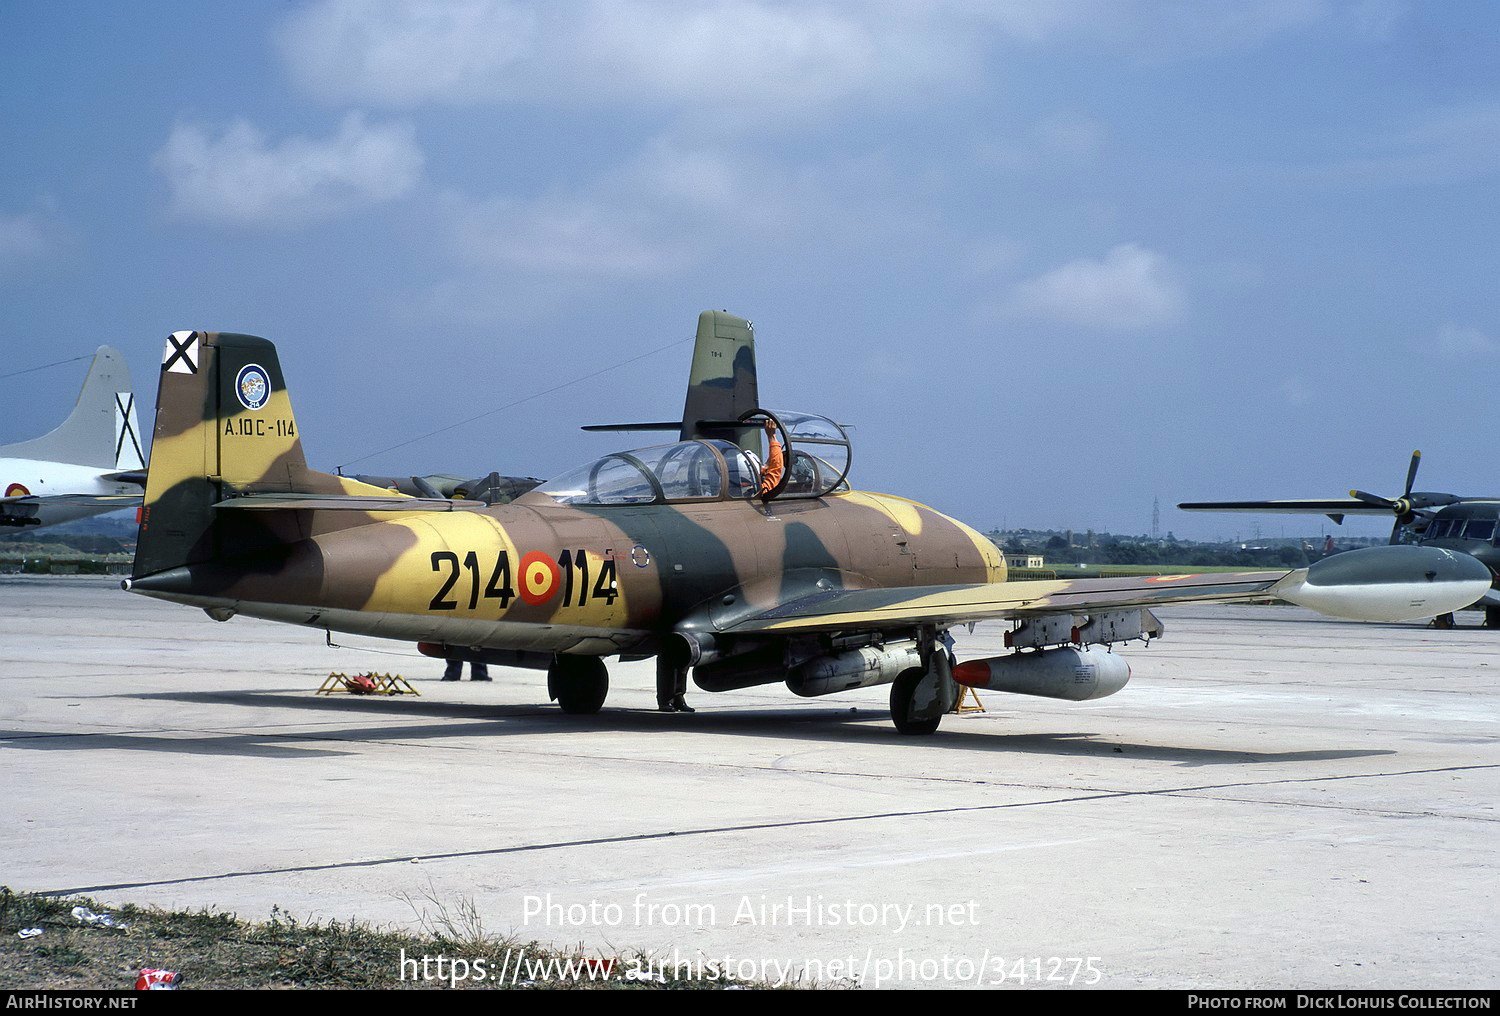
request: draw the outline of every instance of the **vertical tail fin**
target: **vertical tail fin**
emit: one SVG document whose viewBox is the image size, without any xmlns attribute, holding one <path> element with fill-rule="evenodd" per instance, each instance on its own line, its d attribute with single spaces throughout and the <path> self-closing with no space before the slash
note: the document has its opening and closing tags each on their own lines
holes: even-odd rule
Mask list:
<svg viewBox="0 0 1500 1016">
<path fill-rule="evenodd" d="M 222 517 L 212 505 L 235 494 L 266 492 L 339 493 L 345 489 L 339 478 L 308 470 L 275 346 L 267 340 L 247 335 L 193 331 L 173 333 L 167 340 L 161 368 L 154 433 L 134 570 L 138 577 L 231 554 L 240 554 L 305 538 L 307 521 L 294 512 L 274 514 L 275 518 L 247 519 L 242 515 Z"/>
<path fill-rule="evenodd" d="M 123 472 L 139 471 L 145 469 L 145 458 L 140 441 L 140 429 L 137 421 L 134 392 L 128 389 L 128 378 L 126 378 L 127 390 L 115 393 L 115 460 L 114 467 L 116 471 Z"/>
<path fill-rule="evenodd" d="M 0 450 L 7 457 L 46 460 L 123 471 L 143 468 L 131 383 L 125 359 L 119 351 L 109 346 L 100 346 L 96 352 L 72 412 L 60 426 L 43 436 L 8 446 Z"/>
<path fill-rule="evenodd" d="M 758 431 L 754 428 L 724 426 L 724 422 L 737 420 L 742 414 L 759 406 L 753 328 L 748 320 L 724 312 L 706 311 L 700 314 L 682 422 L 681 441 L 696 438 L 720 438 L 735 442 L 752 442 L 745 447 L 759 448 Z"/>
</svg>

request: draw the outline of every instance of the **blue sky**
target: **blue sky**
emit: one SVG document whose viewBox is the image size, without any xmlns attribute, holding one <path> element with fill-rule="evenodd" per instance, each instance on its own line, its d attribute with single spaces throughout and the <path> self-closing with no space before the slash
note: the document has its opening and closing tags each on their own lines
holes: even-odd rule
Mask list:
<svg viewBox="0 0 1500 1016">
<path fill-rule="evenodd" d="M 619 443 L 577 426 L 679 415 L 689 343 L 395 451 L 380 450 L 691 336 L 699 310 L 723 307 L 755 321 L 765 404 L 828 414 L 855 426 L 855 485 L 910 496 L 976 524 L 1147 532 L 1159 497 L 1163 529 L 1194 538 L 1250 534 L 1254 520 L 1178 513 L 1177 500 L 1398 491 L 1412 448 L 1425 453 L 1418 488 L 1493 495 L 1494 383 L 1500 352 L 1495 286 L 1500 225 L 1500 8 L 1490 3 L 1349 0 L 896 2 L 358 2 L 81 5 L 0 2 L 0 374 L 118 345 L 149 407 L 165 334 L 187 328 L 251 332 L 277 341 L 311 462 L 353 470 L 558 473 Z M 34 436 L 61 421 L 84 375 L 80 362 L 0 380 L 0 443 Z M 1263 532 L 1317 532 L 1320 525 L 1271 517 Z M 1374 535 L 1387 525 L 1372 519 L 1347 528 Z"/>
</svg>

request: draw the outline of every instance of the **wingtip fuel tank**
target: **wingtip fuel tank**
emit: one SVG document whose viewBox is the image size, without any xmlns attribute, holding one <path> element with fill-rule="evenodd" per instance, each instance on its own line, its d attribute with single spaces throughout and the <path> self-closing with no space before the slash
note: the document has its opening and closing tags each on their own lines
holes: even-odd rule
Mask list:
<svg viewBox="0 0 1500 1016">
<path fill-rule="evenodd" d="M 1431 617 L 1465 608 L 1481 599 L 1490 588 L 1492 577 L 1487 567 L 1470 555 L 1433 547 L 1390 545 L 1353 550 L 1334 555 L 1289 574 L 1269 590 L 1276 596 L 1332 616 L 1360 620 L 1395 622 Z"/>
</svg>

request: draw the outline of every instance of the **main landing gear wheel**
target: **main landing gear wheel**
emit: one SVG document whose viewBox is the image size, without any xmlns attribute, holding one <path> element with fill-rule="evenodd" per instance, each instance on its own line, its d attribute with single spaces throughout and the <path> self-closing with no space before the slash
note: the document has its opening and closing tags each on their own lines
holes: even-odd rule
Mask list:
<svg viewBox="0 0 1500 1016">
<path fill-rule="evenodd" d="M 564 712 L 573 715 L 589 715 L 597 713 L 604 703 L 608 692 L 608 677 L 606 665 L 601 657 L 557 655 L 548 670 L 549 694 L 554 697 Z"/>
<path fill-rule="evenodd" d="M 892 720 L 898 732 L 907 735 L 929 735 L 935 733 L 941 721 L 941 714 L 929 719 L 912 719 L 913 697 L 918 685 L 926 675 L 923 670 L 914 668 L 901 673 L 891 687 L 890 708 Z"/>
<path fill-rule="evenodd" d="M 1484 626 L 1491 628 L 1500 628 L 1500 607 L 1492 606 L 1485 606 L 1484 611 L 1485 615 Z"/>
</svg>

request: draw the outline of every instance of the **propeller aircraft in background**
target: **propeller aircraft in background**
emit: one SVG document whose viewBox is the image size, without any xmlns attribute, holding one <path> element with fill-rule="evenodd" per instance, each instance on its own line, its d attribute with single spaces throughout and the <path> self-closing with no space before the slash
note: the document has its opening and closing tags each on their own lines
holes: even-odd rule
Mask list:
<svg viewBox="0 0 1500 1016">
<path fill-rule="evenodd" d="M 481 501 L 487 505 L 505 504 L 540 485 L 543 481 L 539 478 L 502 475 L 493 471 L 485 476 L 465 477 L 452 474 L 435 474 L 400 476 L 368 474 L 353 474 L 353 478 L 360 482 L 415 497 L 434 499 L 440 498 Z"/>
<path fill-rule="evenodd" d="M 1370 547 L 1293 571 L 1084 580 L 1008 581 L 1002 553 L 977 531 L 924 505 L 899 497 L 856 491 L 848 485 L 851 446 L 844 428 L 823 416 L 763 409 L 759 402 L 754 337 L 748 320 L 711 310 L 701 314 L 682 422 L 625 426 L 676 430 L 676 441 L 604 455 L 504 504 L 411 497 L 308 468 L 276 348 L 266 339 L 228 333 L 182 332 L 171 335 L 160 378 L 153 451 L 129 591 L 202 608 L 218 621 L 241 614 L 321 629 L 412 641 L 430 655 L 546 670 L 549 696 L 567 713 L 591 714 L 603 707 L 609 687 L 605 658 L 656 659 L 658 705 L 682 711 L 688 674 L 706 692 L 782 683 L 802 697 L 889 684 L 892 720 L 903 734 L 932 733 L 964 685 L 1072 700 L 1104 697 L 1126 685 L 1130 667 L 1106 646 L 1163 632 L 1151 606 L 1182 601 L 1230 601 L 1277 596 L 1339 616 L 1385 621 L 1424 617 L 1469 603 L 1489 587 L 1490 573 L 1471 556 L 1429 547 Z M 947 634 L 953 626 L 995 618 L 1014 621 L 1006 655 L 954 663 Z"/>
<path fill-rule="evenodd" d="M 59 427 L 40 437 L 0 448 L 0 527 L 42 527 L 139 506 L 146 475 L 129 373 L 121 352 L 103 345 L 96 352 L 72 412 Z"/>
<path fill-rule="evenodd" d="M 1470 606 L 1484 608 L 1486 627 L 1500 627 L 1500 497 L 1466 497 L 1449 493 L 1412 491 L 1421 458 L 1420 451 L 1413 451 L 1403 493 L 1399 498 L 1389 498 L 1360 490 L 1350 490 L 1348 498 L 1323 500 L 1294 499 L 1180 503 L 1179 509 L 1201 511 L 1326 515 L 1339 525 L 1347 515 L 1392 515 L 1393 521 L 1389 544 L 1411 544 L 1469 554 L 1486 566 L 1492 577 L 1491 587 Z M 1436 616 L 1436 626 L 1446 628 L 1454 626 L 1453 612 L 1444 612 Z"/>
</svg>

